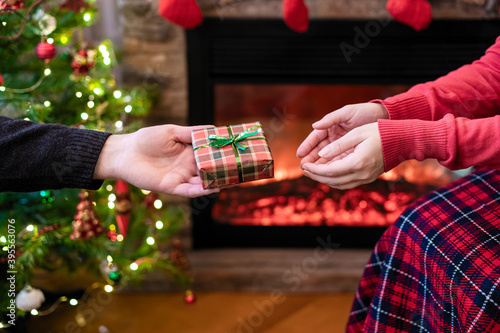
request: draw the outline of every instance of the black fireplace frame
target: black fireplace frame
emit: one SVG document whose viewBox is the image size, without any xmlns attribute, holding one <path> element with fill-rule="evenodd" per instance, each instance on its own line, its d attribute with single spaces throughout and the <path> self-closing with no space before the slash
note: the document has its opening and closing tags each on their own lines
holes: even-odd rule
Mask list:
<svg viewBox="0 0 500 333">
<path fill-rule="evenodd" d="M 216 84 L 366 84 L 402 84 L 411 85 L 435 79 L 463 65 L 478 59 L 500 34 L 500 20 L 434 20 L 426 30 L 418 32 L 404 25 L 384 19 L 378 20 L 312 20 L 308 31 L 302 34 L 291 31 L 280 19 L 240 19 L 213 19 L 206 19 L 200 27 L 186 32 L 188 68 L 189 125 L 210 124 L 214 122 L 214 88 Z M 247 226 L 237 226 L 218 223 L 210 218 L 214 197 L 207 196 L 191 200 L 193 248 L 252 247 L 318 247 L 318 237 L 329 238 L 344 248 L 362 248 L 373 247 L 386 228 L 377 227 Z M 350 62 L 347 61 L 346 52 L 350 55 Z"/>
</svg>

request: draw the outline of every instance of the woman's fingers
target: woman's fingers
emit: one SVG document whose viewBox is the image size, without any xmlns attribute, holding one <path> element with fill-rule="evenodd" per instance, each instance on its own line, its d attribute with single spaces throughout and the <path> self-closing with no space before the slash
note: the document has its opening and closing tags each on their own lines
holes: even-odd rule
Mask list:
<svg viewBox="0 0 500 333">
<path fill-rule="evenodd" d="M 308 136 L 301 144 L 297 150 L 296 154 L 298 158 L 302 158 L 308 155 L 314 150 L 316 146 L 326 138 L 327 138 L 327 131 L 323 130 L 313 130 Z"/>
<path fill-rule="evenodd" d="M 342 137 L 334 141 L 326 146 L 318 152 L 319 156 L 326 158 L 333 158 L 349 150 L 350 149 L 355 147 L 366 139 L 364 135 L 355 129 L 348 133 Z"/>
<path fill-rule="evenodd" d="M 320 130 L 323 129 L 327 129 L 332 127 L 346 122 L 350 119 L 354 106 L 355 105 L 347 105 L 326 115 L 320 120 L 312 124 L 313 128 Z"/>
</svg>

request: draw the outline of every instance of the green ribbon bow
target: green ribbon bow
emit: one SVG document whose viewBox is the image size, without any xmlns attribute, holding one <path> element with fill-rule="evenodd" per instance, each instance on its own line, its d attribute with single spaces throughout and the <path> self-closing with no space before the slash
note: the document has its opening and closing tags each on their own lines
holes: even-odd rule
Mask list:
<svg viewBox="0 0 500 333">
<path fill-rule="evenodd" d="M 212 140 L 209 144 L 196 147 L 194 150 L 211 146 L 212 147 L 218 147 L 220 148 L 230 144 L 232 144 L 234 154 L 236 159 L 238 172 L 239 182 L 243 182 L 243 177 L 241 164 L 241 160 L 239 154 L 238 149 L 244 150 L 249 147 L 241 141 L 248 140 L 261 140 L 265 138 L 249 138 L 252 136 L 261 132 L 263 127 L 257 125 L 253 126 L 242 132 L 235 137 L 232 132 L 230 126 L 227 127 L 229 138 L 222 137 L 222 136 L 213 134 L 208 136 L 209 139 Z"/>
<path fill-rule="evenodd" d="M 227 126 L 228 133 L 230 138 L 221 137 L 223 136 L 213 134 L 208 136 L 209 139 L 213 141 L 206 145 L 202 145 L 198 147 L 194 148 L 194 150 L 211 146 L 212 147 L 217 147 L 221 148 L 229 144 L 233 144 L 233 148 L 236 147 L 242 150 L 244 150 L 249 147 L 241 141 L 248 140 L 259 140 L 263 138 L 248 138 L 261 132 L 263 127 L 257 125 L 253 126 L 242 132 L 235 137 L 234 136 L 230 127 L 231 126 Z"/>
<path fill-rule="evenodd" d="M 241 142 L 252 136 L 261 132 L 262 128 L 259 126 L 254 126 L 242 132 L 234 138 L 232 131 L 228 125 L 228 133 L 231 138 L 226 138 L 219 135 L 209 135 L 209 140 L 214 140 L 208 145 L 215 147 L 223 147 L 229 144 L 232 144 L 242 150 L 245 150 L 248 146 Z M 253 138 L 256 139 L 258 138 Z"/>
</svg>

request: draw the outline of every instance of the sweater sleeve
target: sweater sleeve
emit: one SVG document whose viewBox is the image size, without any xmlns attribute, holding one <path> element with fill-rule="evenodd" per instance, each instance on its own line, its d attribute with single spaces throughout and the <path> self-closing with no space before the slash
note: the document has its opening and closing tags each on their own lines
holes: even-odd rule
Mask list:
<svg viewBox="0 0 500 333">
<path fill-rule="evenodd" d="M 461 117 L 456 118 L 449 113 L 443 119 L 436 121 L 410 120 L 379 120 L 378 124 L 383 146 L 385 171 L 392 169 L 404 160 L 412 159 L 423 160 L 427 158 L 435 158 L 443 165 L 451 169 L 460 169 L 477 165 L 484 165 L 500 169 L 500 115 L 492 117 L 479 119 L 469 119 Z"/>
<path fill-rule="evenodd" d="M 489 48 L 483 57 L 469 65 L 464 66 L 434 81 L 414 86 L 408 92 L 382 100 L 375 100 L 386 106 L 391 120 L 379 120 L 378 125 L 382 143 L 385 168 L 386 172 L 405 160 L 412 159 L 422 160 L 428 158 L 435 158 L 443 165 L 451 169 L 458 169 L 476 165 L 485 165 L 496 168 L 500 167 L 500 116 L 496 116 L 500 110 L 500 36 L 494 45 Z"/>
<path fill-rule="evenodd" d="M 482 118 L 496 115 L 500 107 L 500 37 L 498 37 L 495 44 L 488 49 L 483 57 L 469 65 L 465 65 L 434 81 L 416 85 L 406 92 L 383 100 L 374 100 L 383 104 L 388 111 L 391 119 L 409 119 L 432 120 L 442 119 L 446 114 L 451 113 L 457 117 L 474 118 Z"/>
<path fill-rule="evenodd" d="M 46 189 L 74 188 L 97 189 L 102 185 L 102 181 L 93 179 L 94 170 L 102 148 L 110 133 L 68 127 L 56 124 L 40 124 L 22 120 L 14 120 L 0 115 L 0 191 L 25 192 Z"/>
</svg>

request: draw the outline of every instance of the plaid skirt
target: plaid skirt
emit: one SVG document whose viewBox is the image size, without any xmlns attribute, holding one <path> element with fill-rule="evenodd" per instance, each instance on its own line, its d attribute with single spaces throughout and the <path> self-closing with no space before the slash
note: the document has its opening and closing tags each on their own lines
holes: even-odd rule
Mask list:
<svg viewBox="0 0 500 333">
<path fill-rule="evenodd" d="M 500 171 L 482 168 L 473 173 L 421 198 L 412 204 L 384 234 L 378 242 L 361 279 L 353 304 L 346 332 L 479 332 L 483 333 L 500 332 Z"/>
</svg>

